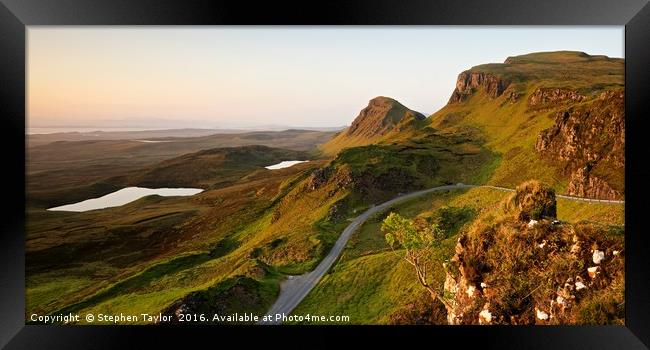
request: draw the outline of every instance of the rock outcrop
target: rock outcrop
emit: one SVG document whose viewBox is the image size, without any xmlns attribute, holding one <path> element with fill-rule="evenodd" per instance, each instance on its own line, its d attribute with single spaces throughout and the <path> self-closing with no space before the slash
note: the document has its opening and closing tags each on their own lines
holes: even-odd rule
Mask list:
<svg viewBox="0 0 650 350">
<path fill-rule="evenodd" d="M 535 149 L 545 158 L 560 165 L 564 174 L 569 176 L 568 194 L 572 195 L 605 199 L 616 199 L 624 196 L 624 172 L 625 158 L 624 151 L 625 143 L 624 90 L 605 91 L 593 102 L 568 108 L 556 114 L 554 125 L 540 133 L 536 142 Z M 577 94 L 554 93 L 549 96 L 563 96 L 570 98 L 580 99 Z M 534 100 L 542 101 L 544 97 L 539 97 Z"/>
<path fill-rule="evenodd" d="M 385 135 L 392 130 L 399 124 L 415 120 L 422 120 L 426 118 L 423 114 L 409 109 L 397 101 L 391 98 L 380 96 L 370 100 L 368 106 L 364 108 L 354 120 L 349 128 L 344 133 L 349 136 L 361 136 L 371 138 Z"/>
<path fill-rule="evenodd" d="M 529 109 L 542 109 L 548 107 L 554 108 L 561 104 L 580 102 L 587 98 L 583 95 L 574 90 L 562 88 L 538 88 L 529 96 L 528 101 Z"/>
<path fill-rule="evenodd" d="M 294 204 L 301 197 L 306 195 L 311 196 L 316 196 L 326 201 L 333 197 L 340 191 L 344 191 L 353 186 L 353 179 L 347 168 L 339 169 L 329 164 L 328 166 L 314 170 L 305 180 L 301 182 L 295 190 L 288 193 L 280 200 L 274 210 L 270 222 L 275 223 L 292 208 Z M 343 217 L 344 208 L 339 208 L 334 205 L 330 210 L 328 216 L 335 218 Z"/>
<path fill-rule="evenodd" d="M 334 136 L 331 140 L 320 146 L 320 148 L 325 154 L 333 156 L 344 149 L 372 144 L 395 137 L 400 139 L 405 134 L 418 130 L 424 124 L 420 122 L 426 118 L 423 114 L 410 109 L 406 107 L 397 101 L 388 97 L 380 96 L 370 100 L 367 106 L 363 108 L 353 121 L 350 127 Z"/>
<path fill-rule="evenodd" d="M 462 233 L 458 240 L 453 258 L 445 265 L 446 277 L 444 285 L 445 305 L 447 312 L 447 322 L 454 325 L 477 324 L 622 324 L 624 320 L 624 274 L 623 235 L 604 234 L 607 228 L 586 224 L 573 225 L 558 221 L 548 215 L 528 222 L 522 218 L 529 218 L 537 208 L 555 208 L 555 198 L 538 183 L 531 183 L 520 188 L 504 204 L 504 214 L 496 218 L 479 217 L 467 233 Z M 531 201 L 521 201 L 516 198 L 527 198 Z"/>
<path fill-rule="evenodd" d="M 306 187 L 307 191 L 314 191 L 322 187 L 328 183 L 332 183 L 337 190 L 344 189 L 353 182 L 350 172 L 346 169 L 337 169 L 331 166 L 326 166 L 328 167 L 317 169 L 311 174 L 307 180 Z"/>
<path fill-rule="evenodd" d="M 589 163 L 583 167 L 578 169 L 571 174 L 567 190 L 567 194 L 582 197 L 604 199 L 618 199 L 623 197 L 623 192 L 615 189 L 605 180 L 591 173 L 591 165 Z"/>
<path fill-rule="evenodd" d="M 517 187 L 514 195 L 509 203 L 511 211 L 516 213 L 517 218 L 522 221 L 537 220 L 544 218 L 554 218 L 557 214 L 557 208 L 554 190 L 548 186 L 537 181 L 529 181 L 522 184 Z"/>
<path fill-rule="evenodd" d="M 233 319 L 228 322 L 214 318 L 214 314 L 223 316 L 230 315 L 236 312 L 243 314 L 250 313 L 262 315 L 272 300 L 261 288 L 261 283 L 257 280 L 247 276 L 239 275 L 224 280 L 206 289 L 192 292 L 170 305 L 160 313 L 170 320 L 164 323 L 177 324 L 187 324 L 190 319 L 186 316 L 203 314 L 204 318 L 199 321 L 205 324 L 231 324 L 235 322 L 243 324 L 254 324 L 254 319 Z"/>
<path fill-rule="evenodd" d="M 510 82 L 500 77 L 489 73 L 466 71 L 459 74 L 456 84 L 456 87 L 451 96 L 448 103 L 450 104 L 465 101 L 467 98 L 480 89 L 482 89 L 492 98 L 496 98 L 502 94 L 510 84 Z"/>
</svg>

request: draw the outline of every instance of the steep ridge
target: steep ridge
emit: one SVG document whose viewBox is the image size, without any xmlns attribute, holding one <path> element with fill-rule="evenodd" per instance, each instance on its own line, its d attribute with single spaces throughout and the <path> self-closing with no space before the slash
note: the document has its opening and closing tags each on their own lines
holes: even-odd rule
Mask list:
<svg viewBox="0 0 650 350">
<path fill-rule="evenodd" d="M 336 158 L 326 167 L 312 173 L 305 188 L 318 188 L 324 184 L 349 190 L 349 194 L 333 205 L 324 221 L 334 223 L 344 221 L 357 192 L 359 197 L 372 202 L 401 188 L 409 192 L 455 164 L 432 156 L 432 172 L 422 172 L 417 156 L 407 154 L 412 163 L 400 161 L 400 149 L 432 149 L 431 144 L 443 142 L 451 149 L 472 143 L 487 154 L 472 180 L 461 179 L 463 172 L 455 170 L 438 179 L 457 182 L 487 184 L 512 188 L 524 183 L 513 197 L 500 206 L 497 197 L 487 193 L 455 195 L 456 206 L 444 205 L 428 213 L 415 204 L 402 210 L 410 216 L 422 216 L 445 225 L 449 220 L 459 227 L 431 254 L 433 281 L 444 293 L 447 306 L 433 301 L 418 287 L 411 266 L 402 267 L 388 251 L 380 230 L 381 216 L 367 225 L 348 247 L 349 253 L 298 307 L 298 312 L 317 312 L 327 303 L 329 312 L 363 313 L 355 321 L 361 323 L 541 324 L 622 324 L 624 246 L 621 208 L 579 208 L 580 204 L 557 206 L 554 193 L 605 199 L 624 199 L 624 137 L 624 60 L 563 51 L 510 57 L 503 63 L 481 65 L 461 73 L 447 105 L 427 119 L 399 134 L 393 129 L 368 146 L 340 148 Z M 366 305 L 382 305 L 382 313 Z M 412 169 L 417 172 L 405 174 L 398 171 Z M 442 262 L 448 262 L 446 272 L 442 267 Z M 344 132 L 335 137 L 351 136 Z M 290 216 L 281 210 L 280 216 Z M 557 222 L 558 217 L 569 222 Z"/>
<path fill-rule="evenodd" d="M 363 136 L 369 138 L 385 135 L 392 130 L 398 124 L 415 120 L 422 120 L 426 117 L 421 113 L 410 110 L 395 100 L 387 97 L 380 96 L 370 100 L 368 106 L 364 108 L 345 132 L 346 136 Z"/>
<path fill-rule="evenodd" d="M 417 129 L 420 121 L 424 121 L 426 117 L 422 114 L 406 107 L 397 101 L 389 97 L 379 96 L 369 101 L 368 106 L 361 110 L 359 114 L 352 123 L 351 126 L 338 134 L 325 144 L 320 147 L 326 155 L 334 155 L 345 148 L 367 145 L 392 138 L 403 138 L 409 131 L 413 131 Z"/>
<path fill-rule="evenodd" d="M 537 53 L 507 58 L 505 62 L 481 65 L 460 73 L 454 90 L 447 105 L 431 116 L 430 127 L 450 133 L 465 129 L 478 129 L 487 141 L 486 146 L 498 154 L 487 183 L 512 187 L 530 178 L 542 180 L 565 194 L 605 199 L 624 199 L 624 60 L 602 56 L 592 56 L 581 52 L 561 51 Z"/>
</svg>

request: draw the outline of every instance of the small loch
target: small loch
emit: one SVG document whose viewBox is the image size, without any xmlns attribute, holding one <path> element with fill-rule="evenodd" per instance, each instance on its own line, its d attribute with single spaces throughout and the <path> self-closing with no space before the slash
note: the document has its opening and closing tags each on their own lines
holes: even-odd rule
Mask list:
<svg viewBox="0 0 650 350">
<path fill-rule="evenodd" d="M 305 162 L 309 162 L 307 161 L 303 161 L 295 160 L 293 161 L 283 161 L 279 163 L 265 167 L 266 169 L 273 170 L 285 168 L 293 166 L 293 165 Z"/>
</svg>

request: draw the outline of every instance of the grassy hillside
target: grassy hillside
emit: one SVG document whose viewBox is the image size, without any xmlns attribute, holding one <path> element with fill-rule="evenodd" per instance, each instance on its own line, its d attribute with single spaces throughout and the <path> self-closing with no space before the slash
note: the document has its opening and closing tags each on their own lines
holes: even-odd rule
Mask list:
<svg viewBox="0 0 650 350">
<path fill-rule="evenodd" d="M 576 186 L 574 164 L 555 160 L 564 150 L 574 124 L 562 124 L 564 111 L 579 125 L 598 106 L 610 104 L 610 92 L 622 90 L 624 61 L 574 52 L 556 52 L 510 57 L 503 64 L 480 65 L 462 73 L 448 105 L 427 119 L 390 98 L 374 98 L 351 125 L 325 143 L 332 133 L 295 130 L 161 139 L 159 144 L 124 140 L 57 142 L 28 148 L 27 269 L 27 313 L 84 312 L 173 314 L 179 310 L 202 312 L 265 312 L 275 299 L 284 276 L 310 272 L 327 253 L 345 227 L 366 208 L 404 193 L 451 183 L 492 184 L 511 187 L 533 178 L 548 183 L 561 193 Z M 338 262 L 296 309 L 298 313 L 350 315 L 353 323 L 442 323 L 440 305 L 426 302 L 411 266 L 390 250 L 380 229 L 382 219 L 392 210 L 408 218 L 421 217 L 440 226 L 447 235 L 430 259 L 432 283 L 442 285 L 446 276 L 441 263 L 452 258 L 457 239 L 469 232 L 472 221 L 502 215 L 501 202 L 509 193 L 482 188 L 430 194 L 400 204 L 368 220 L 351 238 Z M 50 212 L 43 209 L 94 197 L 131 185 L 154 187 L 193 186 L 207 190 L 192 197 L 146 197 L 123 206 L 80 213 Z M 578 202 L 558 199 L 557 218 L 571 223 L 592 222 L 620 233 L 624 220 L 624 206 Z M 617 193 L 624 184 L 615 167 L 608 173 L 608 164 L 621 164 L 620 158 L 596 157 L 588 151 L 608 149 L 605 142 L 581 146 L 581 155 L 599 160 L 582 176 L 581 191 L 595 183 L 600 189 L 594 193 Z M 540 132 L 554 130 L 567 137 L 548 141 L 550 155 L 538 152 Z M 284 160 L 312 160 L 284 169 L 267 171 L 264 167 Z M 616 119 L 601 118 L 602 127 Z M 616 115 L 620 101 L 611 108 Z M 609 180 L 614 189 L 602 185 Z"/>
<path fill-rule="evenodd" d="M 254 170 L 269 171 L 261 168 L 287 160 L 309 160 L 309 155 L 305 152 L 281 149 L 262 146 L 243 146 L 211 149 L 189 154 L 163 161 L 143 169 L 135 171 L 122 177 L 107 180 L 107 182 L 113 182 L 146 187 L 197 187 L 205 189 L 225 186 L 236 182 Z"/>
<path fill-rule="evenodd" d="M 269 225 L 270 209 L 287 186 L 292 187 L 291 179 L 302 177 L 302 173 L 317 165 L 310 162 L 279 170 L 266 170 L 251 174 L 240 182 L 224 188 L 206 191 L 191 197 L 167 197 L 149 196 L 120 207 L 79 213 L 51 212 L 33 208 L 27 212 L 27 295 L 28 311 L 51 312 L 77 304 L 79 310 L 107 303 L 112 305 L 122 298 L 149 299 L 142 308 L 157 312 L 190 291 L 204 289 L 227 277 L 241 266 L 255 263 L 248 256 L 256 242 L 264 237 L 257 232 Z M 189 277 L 198 270 L 205 269 L 199 277 Z M 152 294 L 164 292 L 163 294 L 151 301 Z M 172 289 L 158 287 L 172 285 Z"/>
<path fill-rule="evenodd" d="M 272 302 L 283 274 L 300 274 L 311 270 L 324 256 L 347 223 L 347 219 L 355 216 L 372 202 L 384 200 L 400 192 L 447 183 L 454 179 L 470 180 L 491 157 L 480 145 L 463 134 L 440 135 L 433 133 L 405 144 L 390 144 L 347 149 L 333 161 L 314 161 L 279 170 L 248 168 L 246 175 L 225 187 L 212 189 L 192 197 L 176 198 L 148 197 L 121 207 L 82 213 L 48 212 L 36 209 L 29 211 L 27 309 L 41 311 L 156 312 L 175 307 L 182 299 L 194 304 L 201 299 L 208 304 L 194 305 L 199 309 L 206 307 L 230 307 L 239 303 L 210 306 L 204 295 L 240 295 L 234 291 L 246 288 L 245 295 L 253 295 L 259 311 Z M 227 163 L 217 163 L 224 150 L 190 154 L 165 163 L 175 166 L 154 168 L 168 171 L 170 175 L 189 174 L 218 182 L 209 172 L 179 171 L 179 166 L 201 167 L 215 164 L 214 171 L 228 170 Z M 232 164 L 247 165 L 273 157 L 284 157 L 288 151 L 248 147 L 237 152 Z M 153 178 L 166 179 L 163 172 Z"/>
<path fill-rule="evenodd" d="M 488 178 L 488 183 L 512 187 L 528 179 L 538 179 L 552 185 L 561 193 L 566 190 L 569 178 L 558 165 L 547 161 L 534 148 L 540 132 L 554 125 L 554 115 L 568 107 L 586 105 L 596 100 L 602 92 L 624 87 L 624 60 L 598 56 L 591 56 L 578 52 L 564 51 L 562 52 L 538 53 L 508 58 L 505 63 L 487 64 L 474 67 L 463 73 L 471 85 L 473 73 L 475 80 L 482 82 L 492 79 L 498 83 L 469 86 L 461 93 L 460 101 L 452 101 L 430 117 L 430 126 L 450 132 L 467 128 L 477 129 L 486 140 L 486 147 L 498 154 L 498 160 L 494 166 L 493 172 Z M 543 99 L 532 107 L 533 95 L 554 88 L 563 89 L 568 97 L 560 95 L 556 100 L 547 102 Z M 494 86 L 503 86 L 504 90 L 499 92 Z"/>
<path fill-rule="evenodd" d="M 318 314 L 349 315 L 353 324 L 378 324 L 397 323 L 405 317 L 412 321 L 423 318 L 432 304 L 423 289 L 418 283 L 412 266 L 391 251 L 388 246 L 380 229 L 381 221 L 392 211 L 409 218 L 421 216 L 441 224 L 448 236 L 434 255 L 430 257 L 430 264 L 434 269 L 431 273 L 432 284 L 442 285 L 446 277 L 441 264 L 453 256 L 458 235 L 468 231 L 475 218 L 488 216 L 498 211 L 499 204 L 511 194 L 483 187 L 469 190 L 457 190 L 431 194 L 402 203 L 368 220 L 351 238 L 338 262 L 294 311 L 298 314 Z M 559 200 L 558 205 L 558 219 L 572 223 L 589 222 L 619 225 L 624 221 L 623 205 L 593 204 L 582 202 Z M 437 323 L 446 323 L 446 319 L 438 319 Z"/>
<path fill-rule="evenodd" d="M 380 144 L 349 148 L 342 151 L 330 166 L 340 172 L 345 172 L 351 179 L 355 194 L 361 196 L 367 200 L 377 203 L 391 198 L 398 193 L 404 193 L 437 185 L 461 182 L 471 182 L 479 176 L 485 165 L 492 161 L 492 154 L 481 146 L 480 142 L 475 142 L 466 135 L 461 134 L 451 135 L 445 135 L 432 133 L 425 138 L 406 141 L 398 143 Z"/>
</svg>

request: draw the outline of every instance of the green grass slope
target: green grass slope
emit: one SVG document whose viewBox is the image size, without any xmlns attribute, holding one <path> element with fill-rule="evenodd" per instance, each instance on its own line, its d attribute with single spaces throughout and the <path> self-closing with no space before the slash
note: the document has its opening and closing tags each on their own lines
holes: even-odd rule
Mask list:
<svg viewBox="0 0 650 350">
<path fill-rule="evenodd" d="M 249 256 L 255 242 L 246 244 L 251 238 L 262 239 L 257 233 L 268 225 L 270 209 L 292 180 L 317 165 L 310 162 L 279 170 L 254 172 L 243 178 L 240 182 L 224 188 L 209 190 L 191 197 L 167 197 L 149 196 L 123 206 L 80 213 L 50 212 L 39 209 L 30 209 L 27 214 L 27 310 L 33 312 L 53 312 L 71 307 L 82 310 L 102 305 L 113 305 L 124 297 L 136 304 L 132 299 L 148 299 L 141 305 L 144 309 L 157 312 L 190 292 L 211 286 L 241 267 L 255 262 Z M 202 269 L 200 277 L 186 277 Z M 150 293 L 162 293 L 153 299 Z"/>
<path fill-rule="evenodd" d="M 457 190 L 430 194 L 399 204 L 368 220 L 351 237 L 341 257 L 332 269 L 293 312 L 299 314 L 349 315 L 351 324 L 396 324 L 401 319 L 416 314 L 410 321 L 426 319 L 427 308 L 432 306 L 428 296 L 418 282 L 413 267 L 391 251 L 380 229 L 382 220 L 392 211 L 409 218 L 420 216 L 439 223 L 447 233 L 447 237 L 433 255 L 429 257 L 433 270 L 429 272 L 431 284 L 442 286 L 445 280 L 445 273 L 441 264 L 454 255 L 454 247 L 459 234 L 468 231 L 475 218 L 496 215 L 499 211 L 500 203 L 508 197 L 509 193 L 486 188 L 476 188 L 468 190 Z M 558 219 L 573 223 L 590 222 L 608 225 L 619 228 L 624 219 L 623 206 L 558 200 Z M 429 322 L 446 323 L 446 319 L 440 318 Z"/>
<path fill-rule="evenodd" d="M 268 171 L 264 167 L 288 160 L 309 160 L 309 155 L 305 152 L 255 145 L 251 146 L 217 148 L 205 150 L 170 159 L 132 173 L 120 178 L 106 180 L 109 182 L 114 181 L 132 185 L 147 187 L 197 187 L 205 189 L 225 186 L 236 182 L 254 170 Z"/>
<path fill-rule="evenodd" d="M 540 132 L 553 126 L 555 114 L 569 107 L 575 107 L 588 104 L 597 99 L 602 92 L 622 88 L 624 83 L 624 60 L 601 56 L 591 56 L 581 52 L 562 51 L 556 52 L 537 53 L 507 58 L 505 63 L 488 64 L 477 66 L 461 74 L 458 80 L 467 83 L 466 89 L 454 100 L 430 117 L 430 125 L 434 128 L 450 132 L 469 128 L 479 131 L 486 140 L 486 147 L 498 154 L 498 160 L 493 166 L 492 173 L 487 178 L 487 183 L 511 187 L 529 179 L 537 179 L 552 185 L 561 193 L 566 190 L 568 178 L 557 165 L 543 159 L 535 149 L 535 144 Z M 563 99 L 531 106 L 531 97 L 540 89 L 556 89 L 574 92 L 585 97 L 580 100 Z M 472 74 L 479 83 L 472 87 Z"/>
</svg>

